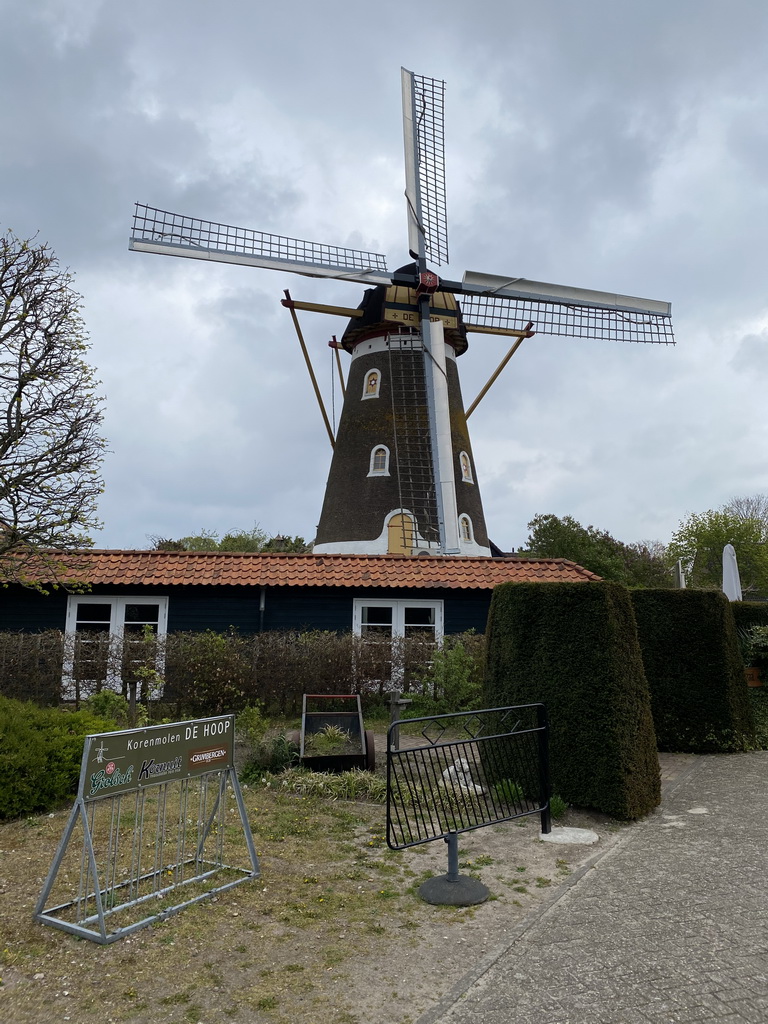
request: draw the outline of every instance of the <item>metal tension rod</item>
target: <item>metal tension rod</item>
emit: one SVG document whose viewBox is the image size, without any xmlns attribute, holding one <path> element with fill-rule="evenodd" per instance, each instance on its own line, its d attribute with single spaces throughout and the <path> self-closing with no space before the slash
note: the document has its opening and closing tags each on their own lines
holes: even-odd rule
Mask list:
<svg viewBox="0 0 768 1024">
<path fill-rule="evenodd" d="M 304 340 L 295 310 L 295 305 L 290 296 L 289 289 L 284 290 L 285 299 L 281 300 L 281 304 L 290 310 L 294 325 L 320 410 L 329 438 L 332 448 L 335 448 L 335 439 L 325 408 L 310 358 Z"/>
<path fill-rule="evenodd" d="M 339 351 L 343 347 L 341 343 L 338 342 L 334 334 L 331 341 L 328 342 L 329 347 L 333 349 L 335 354 L 335 358 L 340 384 L 342 399 L 345 397 L 346 392 L 342 366 Z"/>
<path fill-rule="evenodd" d="M 529 322 L 524 330 L 519 332 L 516 340 L 478 395 L 465 414 L 467 420 L 496 380 L 502 371 L 521 344 L 524 339 L 534 336 L 533 326 L 533 322 Z"/>
</svg>

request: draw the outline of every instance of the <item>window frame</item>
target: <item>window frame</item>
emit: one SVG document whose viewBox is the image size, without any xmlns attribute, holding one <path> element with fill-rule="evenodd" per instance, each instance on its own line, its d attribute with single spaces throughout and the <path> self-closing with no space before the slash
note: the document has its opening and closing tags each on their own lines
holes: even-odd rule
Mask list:
<svg viewBox="0 0 768 1024">
<path fill-rule="evenodd" d="M 129 605 L 158 605 L 157 637 L 165 637 L 167 633 L 169 599 L 167 595 L 104 595 L 92 594 L 68 595 L 65 625 L 65 638 L 63 672 L 64 696 L 75 695 L 80 685 L 108 688 L 121 693 L 125 687 L 122 675 L 122 642 L 126 634 L 126 610 Z M 78 611 L 80 605 L 110 605 L 110 616 L 107 628 L 102 631 L 109 634 L 108 666 L 105 679 L 100 680 L 94 679 L 74 680 L 75 640 L 79 618 Z M 165 661 L 162 646 L 158 645 L 155 669 L 160 675 L 164 671 Z"/>
<path fill-rule="evenodd" d="M 435 622 L 434 627 L 436 643 L 440 643 L 444 635 L 444 599 L 373 598 L 363 597 L 353 599 L 353 633 L 360 637 L 364 636 L 362 629 L 362 610 L 366 607 L 392 607 L 392 620 L 391 639 L 405 638 L 405 607 L 420 608 L 432 608 L 435 613 Z"/>
<path fill-rule="evenodd" d="M 377 367 L 373 367 L 364 373 L 362 400 L 375 399 L 379 398 L 382 376 L 381 372 Z M 377 376 L 375 391 L 368 392 L 368 383 L 370 376 L 375 373 Z"/>
<path fill-rule="evenodd" d="M 373 447 L 370 456 L 368 477 L 389 477 L 390 451 L 387 445 L 382 444 L 378 444 Z M 376 454 L 381 451 L 385 452 L 385 458 L 384 469 L 379 470 L 374 468 L 374 463 Z"/>
<path fill-rule="evenodd" d="M 463 483 L 474 484 L 474 480 L 472 468 L 472 463 L 471 459 L 466 451 L 459 451 L 459 464 L 461 480 Z M 466 460 L 466 473 L 465 470 L 465 464 L 464 460 Z"/>
<path fill-rule="evenodd" d="M 441 647 L 444 635 L 444 601 L 440 599 L 375 598 L 353 598 L 353 634 L 362 641 L 366 641 L 366 637 L 362 630 L 363 608 L 390 608 L 392 612 L 392 619 L 389 637 L 380 634 L 371 637 L 371 643 L 389 643 L 388 675 L 378 680 L 379 689 L 382 693 L 389 688 L 399 688 L 405 684 L 405 674 L 404 653 L 401 641 L 405 641 L 405 608 L 428 608 L 434 612 L 434 647 Z"/>
<path fill-rule="evenodd" d="M 470 516 L 463 512 L 459 517 L 459 533 L 460 541 L 469 544 L 474 543 L 474 533 L 473 524 Z M 466 534 L 465 531 L 465 525 L 466 527 Z"/>
</svg>

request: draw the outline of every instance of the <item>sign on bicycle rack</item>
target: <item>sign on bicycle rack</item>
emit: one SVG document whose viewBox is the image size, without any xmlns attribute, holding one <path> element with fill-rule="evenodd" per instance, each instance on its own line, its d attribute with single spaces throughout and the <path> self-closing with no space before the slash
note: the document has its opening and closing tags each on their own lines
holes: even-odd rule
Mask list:
<svg viewBox="0 0 768 1024">
<path fill-rule="evenodd" d="M 525 816 L 540 815 L 542 834 L 551 832 L 547 716 L 541 703 L 403 720 L 390 726 L 387 753 L 387 842 L 390 849 L 398 850 L 443 838 L 448 844 L 448 874 L 424 882 L 418 893 L 428 902 L 461 905 L 483 902 L 489 891 L 478 881 L 458 873 L 458 834 Z M 393 730 L 400 727 L 402 749 L 394 749 Z M 408 727 L 407 744 L 402 741 L 403 728 Z"/>
<path fill-rule="evenodd" d="M 144 926 L 166 918 L 185 907 L 260 875 L 259 865 L 234 765 L 234 715 L 87 736 L 85 741 L 77 797 L 34 913 L 36 920 L 102 944 L 110 943 Z M 136 922 L 136 907 L 142 907 L 143 916 Z"/>
</svg>

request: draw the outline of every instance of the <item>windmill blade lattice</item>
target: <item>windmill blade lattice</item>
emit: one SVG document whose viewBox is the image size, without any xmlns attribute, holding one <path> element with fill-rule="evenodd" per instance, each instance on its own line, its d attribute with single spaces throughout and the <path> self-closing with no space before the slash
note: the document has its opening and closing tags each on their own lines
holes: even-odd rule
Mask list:
<svg viewBox="0 0 768 1024">
<path fill-rule="evenodd" d="M 510 330 L 523 330 L 532 322 L 534 333 L 627 342 L 675 344 L 670 316 L 642 311 L 631 311 L 499 296 L 460 294 L 463 317 L 468 330 L 477 329 L 505 333 Z"/>
<path fill-rule="evenodd" d="M 447 216 L 445 178 L 444 131 L 444 82 L 423 76 L 419 76 L 403 69 L 402 77 L 405 132 L 406 178 L 406 197 L 408 205 L 409 235 L 410 248 L 416 255 L 428 258 L 437 265 L 448 264 Z"/>
<path fill-rule="evenodd" d="M 137 203 L 135 208 L 130 248 L 188 257 L 246 264 L 275 269 L 284 269 L 313 276 L 330 276 L 364 282 L 388 283 L 390 279 L 384 255 L 349 248 L 311 242 L 172 213 Z"/>
</svg>

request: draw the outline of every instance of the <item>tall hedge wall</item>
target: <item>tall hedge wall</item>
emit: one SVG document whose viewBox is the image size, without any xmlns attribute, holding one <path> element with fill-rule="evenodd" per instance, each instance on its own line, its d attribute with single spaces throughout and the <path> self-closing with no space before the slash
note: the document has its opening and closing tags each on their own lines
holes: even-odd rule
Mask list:
<svg viewBox="0 0 768 1024">
<path fill-rule="evenodd" d="M 622 820 L 642 817 L 660 802 L 660 776 L 648 687 L 645 679 L 629 592 L 622 585 L 607 583 L 504 584 L 494 589 L 487 630 L 486 699 L 490 707 L 541 701 L 547 706 L 550 722 L 550 755 L 554 791 L 574 805 L 596 808 Z"/>
<path fill-rule="evenodd" d="M 649 684 L 653 714 L 659 750 L 712 752 L 742 750 L 754 743 L 754 727 L 731 602 L 721 592 L 698 590 L 654 590 L 633 590 L 632 596 L 646 676 Z"/>
<path fill-rule="evenodd" d="M 737 629 L 742 630 L 748 629 L 753 625 L 768 625 L 768 602 L 752 602 L 744 601 L 742 602 L 732 602 L 731 605 L 733 611 Z"/>
</svg>

